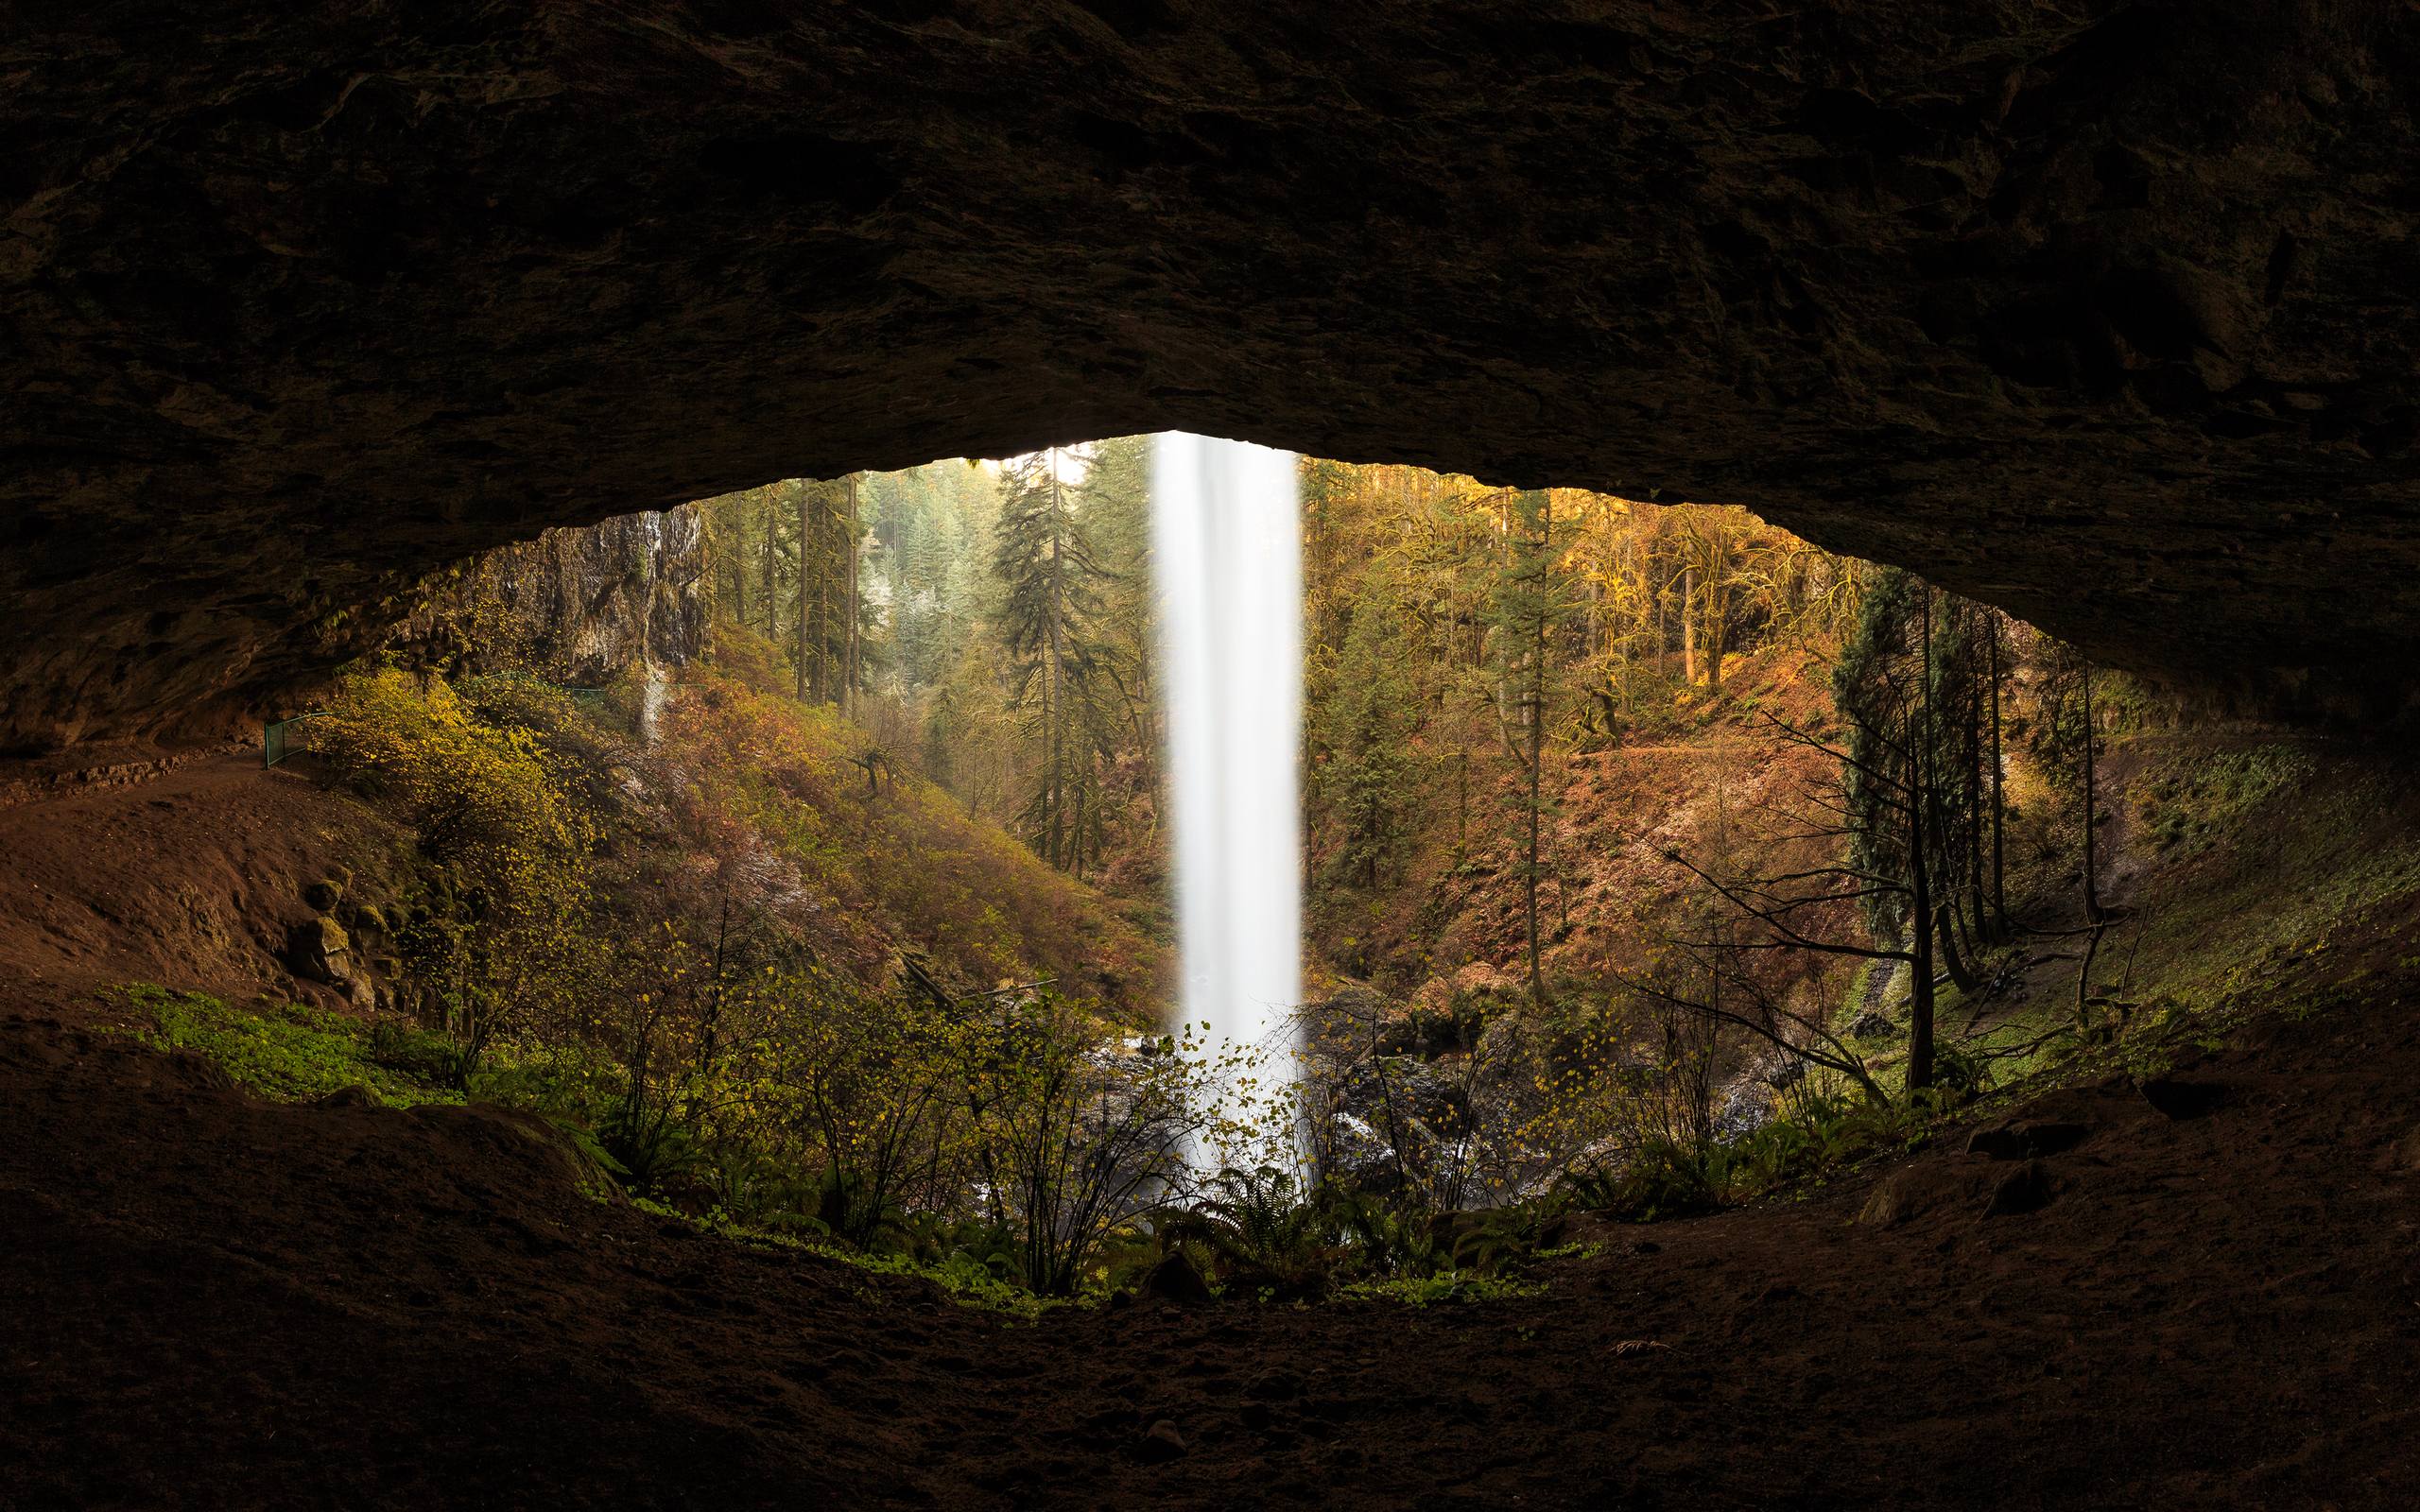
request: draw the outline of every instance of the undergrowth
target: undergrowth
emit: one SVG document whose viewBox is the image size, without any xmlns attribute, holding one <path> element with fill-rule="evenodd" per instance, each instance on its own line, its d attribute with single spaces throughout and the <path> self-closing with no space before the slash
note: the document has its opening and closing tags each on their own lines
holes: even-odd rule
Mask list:
<svg viewBox="0 0 2420 1512">
<path fill-rule="evenodd" d="M 139 983 L 121 988 L 122 1001 L 137 1017 L 130 1026 L 135 1039 L 156 1049 L 188 1051 L 206 1057 L 247 1091 L 270 1101 L 312 1101 L 346 1088 L 359 1087 L 381 1105 L 400 1108 L 430 1103 L 461 1103 L 464 1094 L 431 1073 L 458 1058 L 442 1037 L 391 1026 L 376 1032 L 368 1023 L 301 1004 L 264 1004 L 256 1009 L 238 1008 L 211 996 Z"/>
<path fill-rule="evenodd" d="M 1058 1151 L 1080 1152 L 1093 1123 L 1188 1062 L 1105 1056 L 1113 1022 L 1039 991 L 953 1000 L 926 980 L 922 993 L 843 990 L 769 957 L 741 976 L 632 978 L 618 1002 L 645 1008 L 644 1035 L 601 1018 L 579 1034 L 494 1033 L 475 1057 L 455 1036 L 269 1001 L 247 1008 L 144 983 L 122 989 L 136 1037 L 156 1047 L 202 1053 L 257 1096 L 304 1102 L 354 1086 L 387 1107 L 481 1100 L 554 1118 L 641 1211 L 741 1243 L 835 1259 L 874 1275 L 920 1278 L 963 1304 L 1029 1320 L 1053 1308 L 1196 1296 L 1267 1306 L 1349 1299 L 1426 1307 L 1533 1297 L 1547 1285 L 1539 1266 L 1569 1254 L 1574 1217 L 1650 1222 L 1819 1190 L 1847 1168 L 1922 1147 L 1949 1125 L 2059 1081 L 2116 1072 L 2153 1075 L 2194 1048 L 2212 1049 L 2250 1012 L 2319 1010 L 2308 984 L 2323 976 L 2339 995 L 2361 980 L 2338 955 L 2374 957 L 2420 883 L 2420 848 L 2358 841 L 2361 818 L 2400 799 L 2399 789 L 2266 746 L 2198 759 L 2164 752 L 2127 803 L 2149 856 L 2100 951 L 2088 1013 L 2078 1016 L 2072 977 L 2037 968 L 2073 937 L 2051 932 L 1983 957 L 1986 995 L 1942 994 L 1936 1086 L 1910 1096 L 1892 1033 L 1858 1038 L 1876 1079 L 1862 1091 L 1838 1072 L 1811 1066 L 1777 1089 L 1773 1118 L 1731 1137 L 1686 1120 L 1631 1130 L 1599 1164 L 1501 1208 L 1460 1211 L 1452 1201 L 1298 1179 L 1274 1167 L 1185 1175 L 1171 1122 L 1120 1158 L 1154 1163 L 1154 1185 L 1105 1198 L 1074 1246 L 1054 1241 Z M 655 966 L 699 954 L 668 925 L 648 937 Z M 1843 1020 L 1867 1006 L 1861 977 L 1838 1000 Z M 1169 1085 L 1169 1118 L 1180 1117 L 1189 1091 Z M 1012 1168 L 1044 1184 L 1019 1198 Z"/>
</svg>

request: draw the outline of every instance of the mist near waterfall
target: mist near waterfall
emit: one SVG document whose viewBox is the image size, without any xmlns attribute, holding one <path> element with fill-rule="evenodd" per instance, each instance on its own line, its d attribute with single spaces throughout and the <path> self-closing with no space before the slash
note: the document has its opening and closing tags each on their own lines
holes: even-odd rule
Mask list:
<svg viewBox="0 0 2420 1512">
<path fill-rule="evenodd" d="M 1300 845 L 1297 765 L 1301 731 L 1301 570 L 1296 463 L 1292 453 L 1179 432 L 1156 437 L 1153 465 L 1153 555 L 1161 608 L 1183 1019 L 1204 1031 L 1210 1056 L 1230 1048 L 1258 1053 L 1264 1077 L 1290 1075 L 1301 972 Z M 1219 1152 L 1207 1146 L 1196 1152 L 1196 1163 L 1216 1167 Z"/>
</svg>

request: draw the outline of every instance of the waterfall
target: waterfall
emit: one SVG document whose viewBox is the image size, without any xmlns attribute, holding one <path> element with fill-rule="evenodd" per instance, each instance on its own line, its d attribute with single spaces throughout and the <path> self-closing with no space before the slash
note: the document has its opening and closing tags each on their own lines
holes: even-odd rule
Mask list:
<svg viewBox="0 0 2420 1512">
<path fill-rule="evenodd" d="M 658 742 L 661 715 L 668 696 L 668 685 L 664 674 L 650 659 L 645 664 L 646 677 L 643 687 L 639 713 L 639 733 L 643 745 L 651 747 Z"/>
<path fill-rule="evenodd" d="M 1290 1077 L 1301 954 L 1297 771 L 1301 711 L 1301 569 L 1294 455 L 1251 444 L 1170 432 L 1156 439 L 1152 488 L 1155 569 L 1160 594 L 1184 1018 L 1205 1030 L 1211 1056 L 1229 1049 L 1260 1055 L 1263 1079 Z M 1195 1163 L 1215 1169 L 1219 1152 L 1201 1147 Z"/>
</svg>

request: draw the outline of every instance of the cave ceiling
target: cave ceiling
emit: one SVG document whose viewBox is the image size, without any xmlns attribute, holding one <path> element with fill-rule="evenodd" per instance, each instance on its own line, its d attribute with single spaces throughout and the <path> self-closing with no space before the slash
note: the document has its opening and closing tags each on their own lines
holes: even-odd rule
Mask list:
<svg viewBox="0 0 2420 1512">
<path fill-rule="evenodd" d="M 2420 12 L 2404 4 L 1503 4 L 1496 0 L 897 0 L 859 6 L 612 0 L 509 5 L 26 2 L 0 39 L 0 746 L 170 732 L 273 707 L 366 642 L 428 571 L 508 539 L 764 482 L 1172 426 L 1531 483 L 1745 505 L 1830 547 L 1910 565 L 2134 668 L 2212 684 L 2273 667 L 2395 684 L 2420 646 L 2420 500 L 2413 450 L 2420 325 Z"/>
</svg>

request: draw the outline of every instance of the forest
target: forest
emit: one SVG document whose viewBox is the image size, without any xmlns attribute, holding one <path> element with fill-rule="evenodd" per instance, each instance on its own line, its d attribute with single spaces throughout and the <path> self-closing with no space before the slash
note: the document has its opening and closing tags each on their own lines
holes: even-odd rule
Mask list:
<svg viewBox="0 0 2420 1512">
<path fill-rule="evenodd" d="M 920 1270 L 973 1297 L 1051 1300 L 1174 1292 L 1459 1297 L 1515 1291 L 1582 1213 L 1643 1219 L 1718 1209 L 1810 1182 L 2078 1056 L 2108 1052 L 2135 1008 L 2145 919 L 2101 896 L 2100 747 L 2160 720 L 2158 698 L 1998 611 L 1799 540 L 1740 508 L 1493 486 L 1409 467 L 1301 458 L 1302 698 L 1304 982 L 1285 1047 L 1216 1044 L 1177 1010 L 1151 562 L 1150 438 L 1123 438 L 1015 457 L 771 485 L 700 503 L 705 654 L 580 688 L 544 638 L 418 634 L 348 674 L 326 716 L 299 727 L 304 757 L 413 834 L 409 856 L 326 922 L 355 933 L 374 1030 L 347 1055 L 415 1077 L 416 1096 L 503 1102 L 558 1120 L 628 1199 L 742 1234 Z M 207 1045 L 210 1007 L 186 1003 L 151 1032 Z"/>
</svg>

